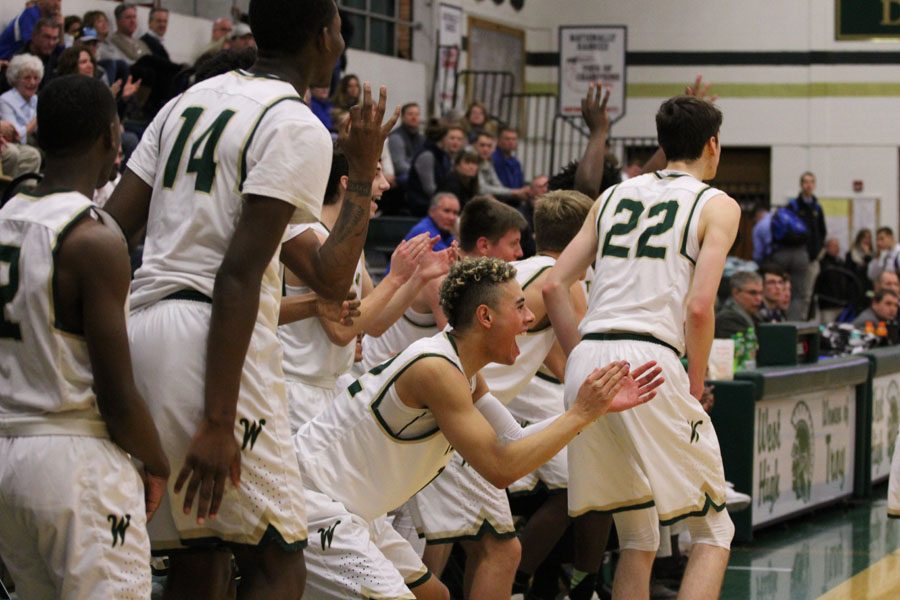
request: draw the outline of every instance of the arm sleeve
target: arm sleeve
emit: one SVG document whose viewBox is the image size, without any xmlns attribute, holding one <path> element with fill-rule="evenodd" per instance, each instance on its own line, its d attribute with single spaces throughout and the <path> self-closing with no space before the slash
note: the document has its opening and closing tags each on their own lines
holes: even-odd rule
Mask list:
<svg viewBox="0 0 900 600">
<path fill-rule="evenodd" d="M 297 114 L 298 105 L 292 102 L 284 102 L 265 116 L 250 143 L 246 156 L 246 177 L 241 188 L 242 193 L 263 196 L 287 202 L 297 208 L 291 223 L 308 222 L 319 219 L 327 182 L 326 174 L 330 172 L 333 149 L 330 134 L 307 108 L 303 114 Z"/>
<path fill-rule="evenodd" d="M 474 406 L 492 426 L 501 442 L 508 443 L 528 436 L 543 430 L 559 417 L 552 417 L 530 425 L 524 428 L 516 422 L 509 410 L 495 397 L 489 392 L 478 399 Z"/>
</svg>

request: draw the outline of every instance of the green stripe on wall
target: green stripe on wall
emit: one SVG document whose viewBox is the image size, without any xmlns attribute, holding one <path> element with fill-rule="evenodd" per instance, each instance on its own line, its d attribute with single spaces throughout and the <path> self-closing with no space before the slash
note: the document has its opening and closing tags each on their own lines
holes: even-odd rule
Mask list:
<svg viewBox="0 0 900 600">
<path fill-rule="evenodd" d="M 803 98 L 826 97 L 900 97 L 900 83 L 888 82 L 816 82 L 814 83 L 722 83 L 713 85 L 712 92 L 722 97 L 733 98 Z M 627 96 L 633 98 L 665 98 L 682 93 L 685 87 L 685 83 L 629 83 L 627 87 Z M 558 85 L 551 83 L 526 83 L 527 93 L 556 93 Z"/>
</svg>

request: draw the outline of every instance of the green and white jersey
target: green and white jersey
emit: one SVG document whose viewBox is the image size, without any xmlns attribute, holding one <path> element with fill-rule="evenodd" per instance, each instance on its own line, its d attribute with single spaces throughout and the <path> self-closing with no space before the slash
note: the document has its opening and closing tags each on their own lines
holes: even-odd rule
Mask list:
<svg viewBox="0 0 900 600">
<path fill-rule="evenodd" d="M 660 171 L 633 178 L 610 189 L 601 196 L 599 213 L 595 224 L 598 234 L 598 246 L 588 302 L 588 311 L 579 328 L 581 334 L 618 332 L 648 335 L 664 342 L 683 354 L 686 301 L 700 247 L 697 235 L 699 216 L 708 199 L 723 193 L 685 173 L 673 171 Z"/>
<path fill-rule="evenodd" d="M 64 300 L 56 295 L 54 273 L 54 257 L 61 241 L 71 226 L 86 217 L 94 216 L 94 205 L 90 199 L 77 192 L 61 192 L 39 197 L 19 193 L 0 210 L 0 376 L 0 420 L 19 417 L 49 417 L 76 411 L 85 412 L 80 417 L 101 420 L 96 408 L 92 372 L 86 341 L 81 332 L 68 331 L 56 318 L 55 303 Z"/>
<path fill-rule="evenodd" d="M 516 340 L 520 353 L 513 365 L 503 365 L 491 362 L 480 371 L 493 395 L 506 405 L 516 398 L 534 376 L 543 363 L 556 338 L 552 326 L 548 326 L 517 336 Z M 524 290 L 544 272 L 553 266 L 557 260 L 548 256 L 536 255 L 524 260 L 511 263 L 516 269 L 516 279 Z"/>
<path fill-rule="evenodd" d="M 445 331 L 432 337 L 416 341 L 394 358 L 371 370 L 342 391 L 325 410 L 298 430 L 294 441 L 305 484 L 340 502 L 350 511 L 370 521 L 399 507 L 430 482 L 444 469 L 452 454 L 452 448 L 438 428 L 431 410 L 408 407 L 397 395 L 393 383 L 416 361 L 430 357 L 440 357 L 462 372 L 462 364 L 453 343 Z M 474 392 L 474 377 L 469 384 Z"/>
<path fill-rule="evenodd" d="M 402 317 L 390 326 L 381 336 L 375 337 L 366 335 L 363 339 L 363 357 L 362 364 L 365 369 L 370 369 L 388 360 L 418 340 L 436 335 L 439 331 L 433 314 L 429 313 L 425 314 L 416 312 L 411 307 L 406 309 Z"/>
<path fill-rule="evenodd" d="M 194 290 L 212 298 L 215 278 L 234 232 L 246 195 L 258 195 L 277 199 L 297 207 L 292 222 L 312 222 L 319 217 L 332 155 L 332 138 L 290 84 L 275 78 L 234 71 L 199 83 L 168 103 L 150 124 L 127 167 L 154 189 L 148 219 L 142 266 L 136 273 L 132 289 L 132 305 L 136 310 L 182 290 Z M 263 278 L 258 320 L 275 332 L 282 288 L 276 251 Z"/>
<path fill-rule="evenodd" d="M 355 341 L 342 347 L 332 342 L 328 337 L 318 318 L 308 318 L 279 326 L 278 332 L 283 348 L 283 369 L 286 377 L 299 380 L 309 384 L 331 390 L 335 388 L 338 377 L 349 371 L 353 364 L 355 353 Z M 327 238 L 330 232 L 322 223 L 316 223 L 289 226 L 286 241 L 298 236 L 310 229 L 316 233 Z M 355 292 L 357 298 L 362 298 L 362 276 L 364 264 L 361 258 L 354 274 L 351 291 Z M 309 287 L 285 285 L 285 296 L 301 295 L 312 291 Z"/>
</svg>

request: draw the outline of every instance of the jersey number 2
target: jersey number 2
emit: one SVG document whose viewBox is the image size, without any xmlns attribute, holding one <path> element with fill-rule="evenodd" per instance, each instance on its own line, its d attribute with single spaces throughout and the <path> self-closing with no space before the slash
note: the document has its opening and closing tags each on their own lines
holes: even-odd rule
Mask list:
<svg viewBox="0 0 900 600">
<path fill-rule="evenodd" d="M 6 319 L 6 305 L 12 301 L 18 291 L 19 283 L 19 265 L 20 247 L 5 245 L 0 245 L 0 274 L 4 270 L 2 266 L 7 265 L 7 274 L 5 284 L 0 279 L 0 338 L 21 340 L 21 331 L 18 324 Z"/>
<path fill-rule="evenodd" d="M 651 258 L 664 259 L 666 255 L 666 248 L 650 245 L 651 237 L 662 235 L 673 227 L 677 211 L 679 206 L 677 201 L 671 200 L 651 206 L 648 215 L 650 219 L 662 214 L 663 218 L 659 223 L 645 228 L 638 239 L 637 248 L 635 258 Z M 612 225 L 605 237 L 601 256 L 613 256 L 623 258 L 629 258 L 630 248 L 612 243 L 614 237 L 627 235 L 637 228 L 639 220 L 645 207 L 642 202 L 629 199 L 621 199 L 616 207 L 614 215 L 626 210 L 630 215 L 627 221 Z"/>
<path fill-rule="evenodd" d="M 228 122 L 236 112 L 232 110 L 224 110 L 191 146 L 186 170 L 186 174 L 196 174 L 194 190 L 207 193 L 211 191 L 217 168 L 215 153 L 219 140 Z M 165 166 L 163 182 L 165 188 L 172 188 L 176 180 L 186 144 L 204 110 L 202 107 L 187 107 L 180 116 L 183 122 Z"/>
</svg>

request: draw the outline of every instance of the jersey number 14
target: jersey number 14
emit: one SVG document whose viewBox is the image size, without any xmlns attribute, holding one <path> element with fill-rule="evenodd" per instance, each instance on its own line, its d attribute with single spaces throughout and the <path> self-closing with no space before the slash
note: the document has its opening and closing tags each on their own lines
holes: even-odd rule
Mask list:
<svg viewBox="0 0 900 600">
<path fill-rule="evenodd" d="M 236 112 L 232 110 L 223 110 L 191 146 L 186 169 L 186 174 L 196 174 L 194 190 L 208 194 L 211 190 L 215 177 L 217 165 L 215 158 L 216 147 L 227 124 Z M 165 188 L 172 188 L 175 184 L 185 147 L 205 108 L 195 106 L 186 108 L 180 116 L 183 122 L 165 166 L 163 178 L 163 184 Z"/>
</svg>

